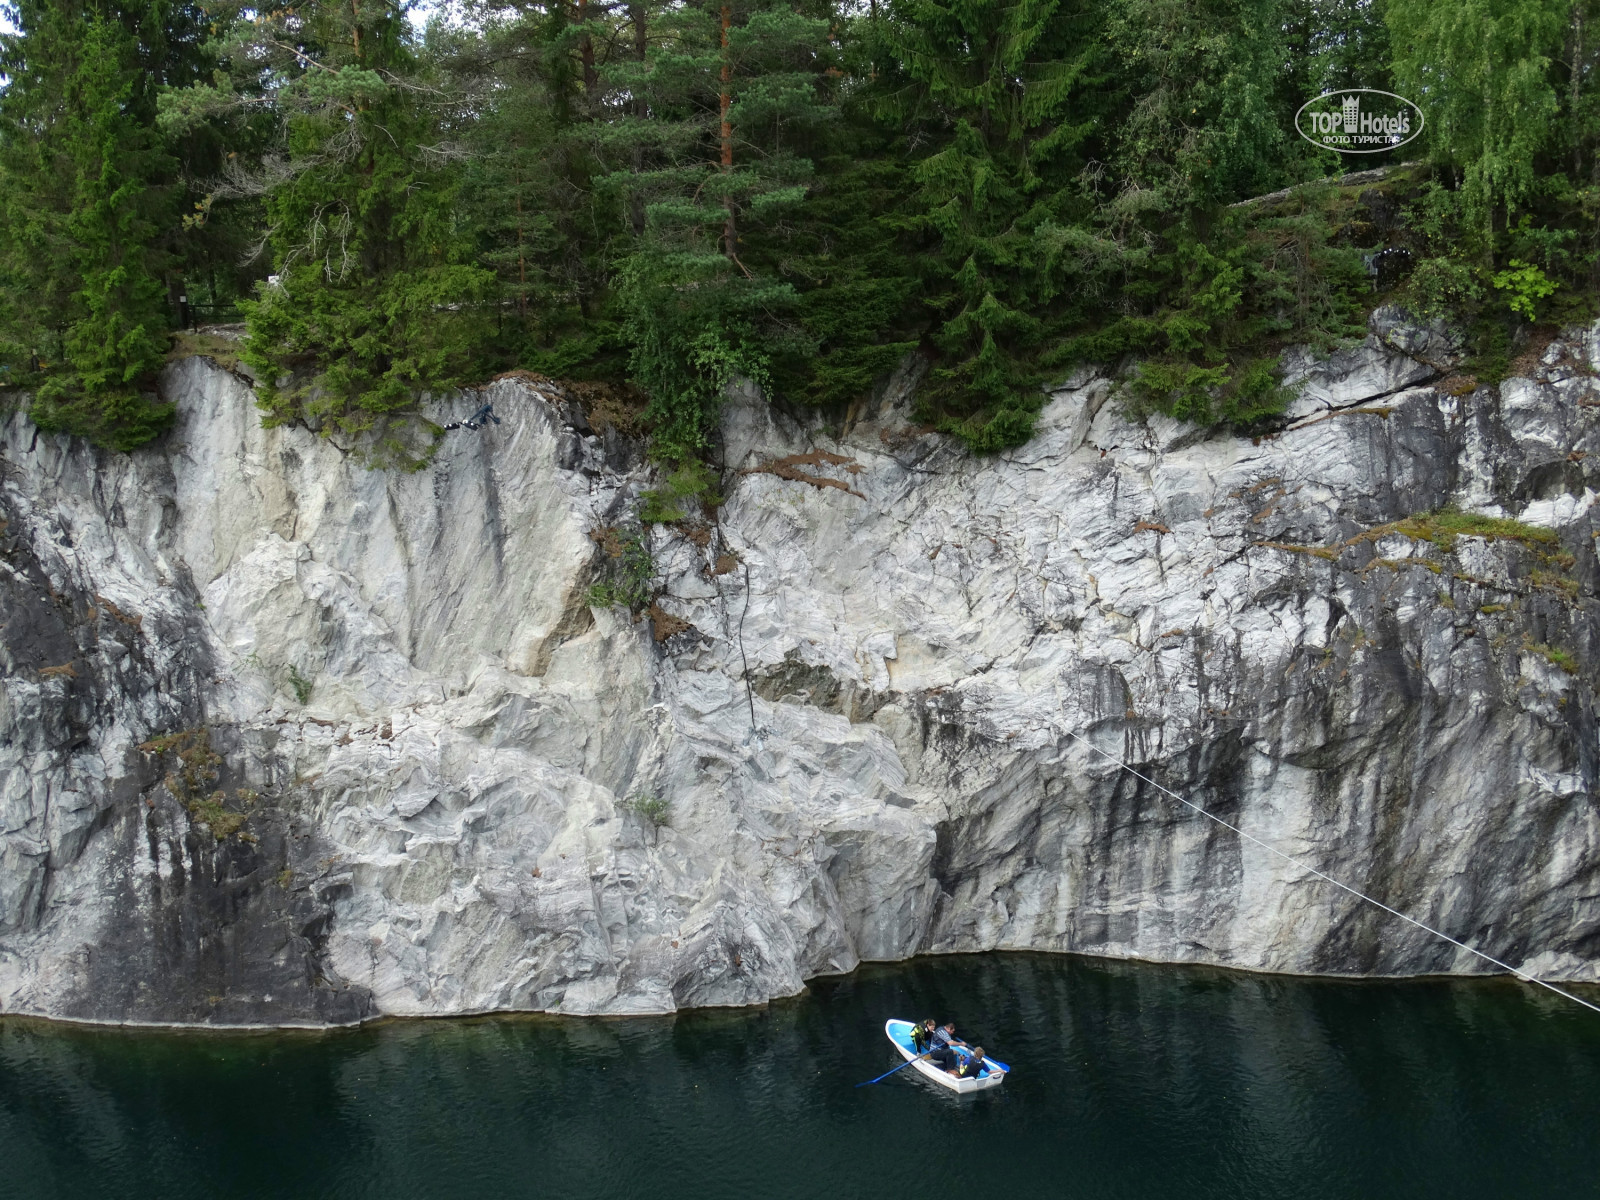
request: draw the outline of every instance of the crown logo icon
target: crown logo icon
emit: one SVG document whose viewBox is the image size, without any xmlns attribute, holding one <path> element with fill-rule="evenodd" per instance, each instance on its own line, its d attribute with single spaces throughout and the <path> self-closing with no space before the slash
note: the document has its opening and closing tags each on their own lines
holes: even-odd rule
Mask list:
<svg viewBox="0 0 1600 1200">
<path fill-rule="evenodd" d="M 1342 106 L 1343 125 L 1346 132 L 1357 132 L 1359 120 L 1359 95 L 1350 95 L 1343 98 Z"/>
</svg>

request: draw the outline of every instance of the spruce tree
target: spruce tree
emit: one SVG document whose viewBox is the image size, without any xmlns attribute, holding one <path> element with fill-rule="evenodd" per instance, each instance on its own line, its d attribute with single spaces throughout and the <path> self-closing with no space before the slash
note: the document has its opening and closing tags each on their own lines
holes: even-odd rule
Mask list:
<svg viewBox="0 0 1600 1200">
<path fill-rule="evenodd" d="M 891 136 L 848 113 L 842 135 L 820 158 L 804 204 L 788 213 L 782 227 L 748 255 L 796 290 L 789 316 L 798 324 L 798 334 L 771 348 L 772 381 L 778 399 L 842 411 L 867 398 L 917 346 L 928 321 L 919 303 L 917 264 L 923 245 L 908 228 L 907 197 L 912 190 L 909 166 L 886 148 Z"/>
<path fill-rule="evenodd" d="M 1292 15 L 1289 0 L 1121 0 L 1106 23 L 1107 42 L 1117 62 L 1127 106 L 1118 120 L 1116 166 L 1122 186 L 1149 193 L 1146 202 L 1157 206 L 1164 217 L 1186 218 L 1196 212 L 1269 191 L 1286 183 L 1284 163 L 1299 158 L 1290 112 L 1279 111 L 1280 83 L 1290 62 L 1287 34 Z"/>
<path fill-rule="evenodd" d="M 78 280 L 72 265 L 67 225 L 72 209 L 77 174 L 69 160 L 59 153 L 59 134 L 68 117 L 65 109 L 74 42 L 64 11 L 35 6 L 10 12 L 17 31 L 0 35 L 0 70 L 9 81 L 0 96 L 0 348 L 14 376 L 33 376 L 38 358 L 58 360 Z"/>
<path fill-rule="evenodd" d="M 413 411 L 422 390 L 451 386 L 481 372 L 494 299 L 493 273 L 472 261 L 473 247 L 458 218 L 459 175 L 448 146 L 450 99 L 422 75 L 402 5 L 388 0 L 327 0 L 264 13 L 239 7 L 216 52 L 234 67 L 232 80 L 191 89 L 168 105 L 174 127 L 217 111 L 266 103 L 286 127 L 286 152 L 240 186 L 260 192 L 275 273 L 246 308 L 249 333 L 245 357 L 261 379 L 260 394 L 269 422 L 302 420 L 325 434 L 374 435 L 369 447 L 379 460 L 419 464 L 429 451 L 411 421 L 393 419 Z"/>
<path fill-rule="evenodd" d="M 1051 306 L 1072 283 L 1076 258 L 1072 228 L 1089 210 L 1074 182 L 1085 166 L 1085 144 L 1097 131 L 1100 115 L 1096 10 L 1072 0 L 898 0 L 891 5 L 890 46 L 907 85 L 892 93 L 891 113 L 907 120 L 919 115 L 938 130 L 942 141 L 915 168 L 920 225 L 935 242 L 926 278 L 927 302 L 937 318 L 932 340 L 940 356 L 924 402 L 947 415 L 946 425 L 978 450 L 994 450 L 1027 440 L 1040 399 L 1040 354 L 1051 332 Z"/>
<path fill-rule="evenodd" d="M 155 128 L 154 88 L 160 77 L 150 70 L 149 53 L 164 44 L 161 6 L 57 3 L 21 3 L 13 12 L 18 32 L 5 38 L 0 66 L 12 81 L 0 95 L 0 313 L 13 353 L 45 361 L 30 414 L 40 427 L 78 433 L 123 450 L 153 438 L 170 420 L 171 408 L 154 399 L 154 375 L 164 359 L 171 310 L 164 276 L 172 265 L 162 237 L 175 225 L 173 164 Z"/>
<path fill-rule="evenodd" d="M 521 3 L 485 5 L 472 13 L 479 35 L 465 37 L 443 57 L 459 86 L 478 97 L 464 140 L 468 154 L 463 191 L 464 213 L 480 239 L 479 261 L 496 272 L 502 300 L 497 328 L 504 350 L 521 366 L 568 377 L 620 371 L 611 301 L 611 266 L 631 232 L 618 195 L 595 184 L 606 169 L 606 123 L 630 107 L 627 100 L 611 100 L 600 83 L 615 57 L 635 58 L 638 27 L 646 24 L 654 6 L 567 2 Z"/>
</svg>

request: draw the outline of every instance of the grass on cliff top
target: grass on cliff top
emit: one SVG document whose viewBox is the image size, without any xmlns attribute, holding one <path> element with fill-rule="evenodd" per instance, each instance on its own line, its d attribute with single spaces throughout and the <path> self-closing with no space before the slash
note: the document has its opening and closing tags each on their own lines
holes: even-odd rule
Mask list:
<svg viewBox="0 0 1600 1200">
<path fill-rule="evenodd" d="M 187 330 L 174 332 L 167 358 L 169 362 L 196 356 L 209 357 L 225 370 L 236 373 L 241 369 L 239 356 L 242 346 L 241 338 L 202 329 L 197 331 Z"/>
</svg>

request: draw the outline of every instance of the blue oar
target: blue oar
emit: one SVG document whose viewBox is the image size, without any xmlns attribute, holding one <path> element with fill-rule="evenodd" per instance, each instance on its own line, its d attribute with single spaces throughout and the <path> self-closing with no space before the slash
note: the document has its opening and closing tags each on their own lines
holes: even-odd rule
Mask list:
<svg viewBox="0 0 1600 1200">
<path fill-rule="evenodd" d="M 904 1068 L 921 1059 L 928 1057 L 928 1053 L 924 1053 L 906 1061 L 889 1071 L 872 1080 L 854 1085 L 858 1088 L 877 1083 Z"/>
<path fill-rule="evenodd" d="M 854 1085 L 858 1088 L 874 1084 L 898 1072 L 918 1060 L 927 1058 L 932 1052 L 930 1051 L 907 1060 L 898 1066 L 872 1080 Z M 1004 1073 L 1009 1073 L 1010 1069 L 1008 1065 L 1000 1062 L 986 1055 L 985 1059 Z"/>
</svg>

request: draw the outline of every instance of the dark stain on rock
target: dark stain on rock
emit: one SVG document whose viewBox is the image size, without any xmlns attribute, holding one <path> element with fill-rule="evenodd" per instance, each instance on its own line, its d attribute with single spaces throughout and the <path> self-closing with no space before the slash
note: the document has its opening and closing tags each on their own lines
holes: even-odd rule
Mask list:
<svg viewBox="0 0 1600 1200">
<path fill-rule="evenodd" d="M 842 681 L 826 666 L 807 664 L 800 657 L 798 651 L 790 650 L 782 663 L 753 674 L 750 682 L 755 694 L 770 702 L 787 702 L 805 705 L 845 716 L 854 724 L 867 721 L 892 698 L 850 681 Z"/>
</svg>

